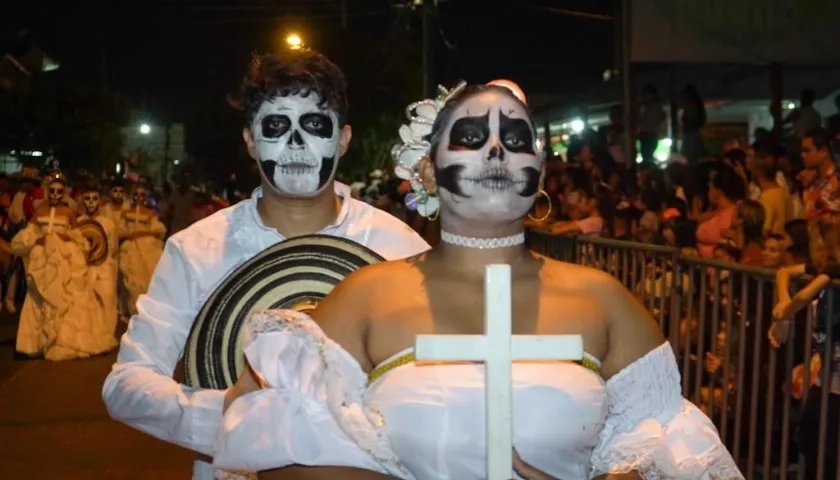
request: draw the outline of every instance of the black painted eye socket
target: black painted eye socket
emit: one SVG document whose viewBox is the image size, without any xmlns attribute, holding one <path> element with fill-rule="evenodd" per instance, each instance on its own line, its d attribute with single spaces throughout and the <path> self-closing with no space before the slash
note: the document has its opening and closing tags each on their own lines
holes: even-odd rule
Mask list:
<svg viewBox="0 0 840 480">
<path fill-rule="evenodd" d="M 265 116 L 261 122 L 262 134 L 264 138 L 278 138 L 287 132 L 291 126 L 291 122 L 288 116 L 283 115 L 274 114 Z"/>
<path fill-rule="evenodd" d="M 321 113 L 308 113 L 300 116 L 300 125 L 304 130 L 313 135 L 323 138 L 332 138 L 334 126 L 332 120 L 328 115 Z"/>
</svg>

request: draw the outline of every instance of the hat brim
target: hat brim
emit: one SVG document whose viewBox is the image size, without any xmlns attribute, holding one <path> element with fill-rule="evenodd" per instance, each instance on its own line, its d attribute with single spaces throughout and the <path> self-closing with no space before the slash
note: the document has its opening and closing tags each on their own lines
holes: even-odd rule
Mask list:
<svg viewBox="0 0 840 480">
<path fill-rule="evenodd" d="M 303 311 L 311 309 L 348 275 L 361 267 L 383 261 L 381 256 L 364 246 L 343 238 L 324 235 L 310 235 L 290 239 L 273 246 L 256 255 L 231 273 L 207 299 L 194 322 L 187 341 L 184 359 L 185 382 L 191 386 L 209 389 L 225 389 L 234 385 L 245 364 L 242 340 L 243 329 L 252 311 L 264 309 L 290 309 Z"/>
<path fill-rule="evenodd" d="M 97 266 L 103 264 L 107 259 L 109 255 L 109 249 L 107 235 L 104 229 L 100 223 L 93 219 L 89 218 L 79 222 L 77 226 L 80 232 L 90 243 L 91 247 L 86 256 L 88 265 Z"/>
</svg>

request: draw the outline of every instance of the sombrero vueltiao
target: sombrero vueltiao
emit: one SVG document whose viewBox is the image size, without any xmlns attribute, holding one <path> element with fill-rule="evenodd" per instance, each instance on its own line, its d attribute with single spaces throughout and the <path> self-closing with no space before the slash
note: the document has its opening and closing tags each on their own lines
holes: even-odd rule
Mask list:
<svg viewBox="0 0 840 480">
<path fill-rule="evenodd" d="M 87 218 L 79 222 L 77 226 L 82 235 L 88 240 L 90 248 L 86 255 L 88 264 L 96 266 L 100 265 L 106 261 L 109 255 L 109 249 L 106 232 L 100 223 L 93 219 Z"/>
<path fill-rule="evenodd" d="M 307 310 L 312 308 L 349 274 L 363 266 L 380 262 L 383 258 L 366 247 L 344 238 L 321 235 L 310 235 L 290 239 L 275 245 L 256 255 L 231 273 L 208 298 L 199 313 L 188 337 L 184 358 L 186 383 L 191 386 L 212 389 L 224 389 L 234 385 L 245 364 L 241 334 L 250 312 L 254 310 L 277 308 Z"/>
</svg>

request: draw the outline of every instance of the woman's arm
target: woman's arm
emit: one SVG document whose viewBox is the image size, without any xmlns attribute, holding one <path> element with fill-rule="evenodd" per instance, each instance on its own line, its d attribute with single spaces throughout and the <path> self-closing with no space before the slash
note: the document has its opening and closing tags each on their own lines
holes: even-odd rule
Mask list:
<svg viewBox="0 0 840 480">
<path fill-rule="evenodd" d="M 805 273 L 806 264 L 800 264 L 787 267 L 783 267 L 778 270 L 776 276 L 776 287 L 777 297 L 780 302 L 784 301 L 791 302 L 790 291 L 790 281 L 791 275 L 801 275 Z"/>
<path fill-rule="evenodd" d="M 576 221 L 564 221 L 555 223 L 551 227 L 551 233 L 554 235 L 572 235 L 581 233 L 581 229 Z"/>
<path fill-rule="evenodd" d="M 819 293 L 831 283 L 831 279 L 828 275 L 820 274 L 794 295 L 788 308 L 788 317 L 793 315 L 811 303 L 811 302 Z"/>
</svg>

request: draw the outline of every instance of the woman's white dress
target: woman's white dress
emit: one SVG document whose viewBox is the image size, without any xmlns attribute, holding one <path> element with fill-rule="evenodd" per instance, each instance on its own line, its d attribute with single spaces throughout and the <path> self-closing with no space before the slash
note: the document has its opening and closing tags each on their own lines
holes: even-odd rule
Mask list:
<svg viewBox="0 0 840 480">
<path fill-rule="evenodd" d="M 367 469 L 406 479 L 429 480 L 466 480 L 486 478 L 485 446 L 484 379 L 482 363 L 415 364 L 408 350 L 397 355 L 367 375 L 347 352 L 328 338 L 307 315 L 286 310 L 254 313 L 245 339 L 247 359 L 264 382 L 271 387 L 237 398 L 225 414 L 216 444 L 214 460 L 217 469 L 252 472 L 291 465 L 346 466 Z M 513 364 L 513 391 L 514 446 L 524 461 L 562 480 L 585 480 L 606 473 L 640 472 L 645 479 L 743 479 L 710 420 L 681 396 L 679 372 L 669 343 L 665 343 L 606 382 L 598 375 L 599 363 L 588 356 L 581 364 L 568 362 L 526 362 Z"/>
<path fill-rule="evenodd" d="M 128 308 L 133 316 L 136 312 L 136 301 L 139 296 L 146 293 L 157 263 L 162 255 L 163 247 L 163 239 L 166 231 L 165 227 L 155 214 L 136 208 L 123 211 L 120 226 L 120 236 L 138 233 L 150 233 L 155 236 L 144 236 L 123 240 L 120 246 L 119 257 L 119 267 L 124 285 L 128 293 Z"/>
<path fill-rule="evenodd" d="M 86 357 L 110 351 L 116 344 L 113 330 L 107 331 L 94 319 L 99 318 L 92 287 L 89 282 L 85 251 L 87 247 L 86 241 L 77 230 L 71 229 L 68 218 L 51 215 L 38 216 L 35 222 L 31 222 L 13 238 L 11 244 L 14 254 L 23 257 L 27 280 L 28 290 L 21 313 L 15 350 L 29 355 L 42 354 L 49 360 L 63 360 Z M 63 240 L 58 234 L 69 235 L 70 241 Z M 38 244 L 38 240 L 43 237 L 43 244 Z"/>
</svg>

